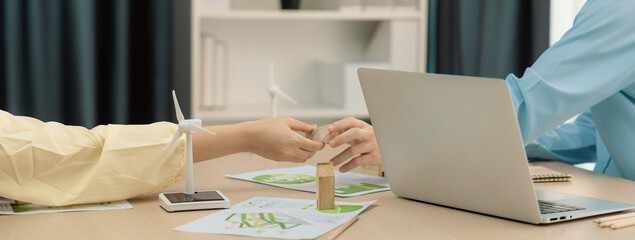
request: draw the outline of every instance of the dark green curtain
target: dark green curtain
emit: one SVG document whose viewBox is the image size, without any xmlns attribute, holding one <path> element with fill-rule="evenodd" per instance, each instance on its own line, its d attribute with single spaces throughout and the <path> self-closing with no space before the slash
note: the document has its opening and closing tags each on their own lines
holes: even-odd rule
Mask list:
<svg viewBox="0 0 635 240">
<path fill-rule="evenodd" d="M 110 0 L 106 1 L 92 0 L 1 0 L 0 8 L 0 108 L 16 115 L 30 116 L 46 121 L 57 121 L 67 124 L 92 127 L 98 124 L 117 123 L 145 123 L 171 119 L 171 40 L 172 4 L 170 0 Z"/>
<path fill-rule="evenodd" d="M 549 33 L 549 0 L 429 0 L 429 35 L 428 72 L 488 77 L 505 78 L 507 74 L 513 73 L 521 77 L 526 67 L 531 66 L 544 50 L 548 49 Z"/>
</svg>

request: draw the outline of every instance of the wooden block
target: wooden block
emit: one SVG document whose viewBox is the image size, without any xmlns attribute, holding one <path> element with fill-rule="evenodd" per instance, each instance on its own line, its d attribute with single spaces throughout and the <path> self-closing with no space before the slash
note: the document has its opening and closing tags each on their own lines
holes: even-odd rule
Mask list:
<svg viewBox="0 0 635 240">
<path fill-rule="evenodd" d="M 344 131 L 333 132 L 329 132 L 328 129 L 328 125 L 324 125 L 315 129 L 310 133 L 307 134 L 306 137 L 312 140 L 321 142 L 326 143 L 330 142 L 333 138 L 344 132 Z"/>
<path fill-rule="evenodd" d="M 317 206 L 318 210 L 329 210 L 336 209 L 334 194 L 335 181 L 334 176 L 334 169 L 332 163 L 328 162 L 318 163 L 316 168 L 317 188 Z"/>
</svg>

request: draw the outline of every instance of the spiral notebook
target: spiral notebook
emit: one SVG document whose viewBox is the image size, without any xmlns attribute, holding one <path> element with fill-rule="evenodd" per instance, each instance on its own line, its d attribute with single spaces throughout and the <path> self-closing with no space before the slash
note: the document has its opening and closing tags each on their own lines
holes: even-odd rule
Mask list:
<svg viewBox="0 0 635 240">
<path fill-rule="evenodd" d="M 541 166 L 537 166 L 529 165 L 529 169 L 534 183 L 549 182 L 566 182 L 571 181 L 573 175 L 564 173 L 551 169 Z"/>
</svg>

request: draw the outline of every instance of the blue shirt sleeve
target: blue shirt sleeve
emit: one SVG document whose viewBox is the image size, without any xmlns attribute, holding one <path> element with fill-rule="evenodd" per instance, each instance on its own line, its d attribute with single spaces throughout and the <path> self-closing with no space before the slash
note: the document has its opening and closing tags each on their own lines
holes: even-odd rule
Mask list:
<svg viewBox="0 0 635 240">
<path fill-rule="evenodd" d="M 532 67 L 527 68 L 521 79 L 511 74 L 505 80 L 510 90 L 525 145 L 529 144 L 574 116 L 581 113 L 635 82 L 635 13 L 635 1 L 622 0 L 606 1 L 589 0 L 577 15 L 573 27 L 556 43 L 542 54 Z"/>
<path fill-rule="evenodd" d="M 591 111 L 588 110 L 576 117 L 574 121 L 565 123 L 530 143 L 526 146 L 527 158 L 534 159 L 559 160 L 571 164 L 577 164 L 587 162 L 594 162 L 596 159 L 596 129 L 591 115 Z"/>
</svg>

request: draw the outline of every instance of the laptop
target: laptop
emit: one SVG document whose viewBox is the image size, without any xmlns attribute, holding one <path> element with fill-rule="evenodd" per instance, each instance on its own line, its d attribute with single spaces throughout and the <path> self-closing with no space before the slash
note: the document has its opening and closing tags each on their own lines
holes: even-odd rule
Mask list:
<svg viewBox="0 0 635 240">
<path fill-rule="evenodd" d="M 527 158 L 509 91 L 504 81 L 497 79 L 405 72 L 359 68 L 358 74 L 391 189 L 397 196 L 505 218 L 535 224 L 547 224 L 635 208 L 635 205 L 539 189 L 535 189 L 530 176 Z"/>
</svg>

